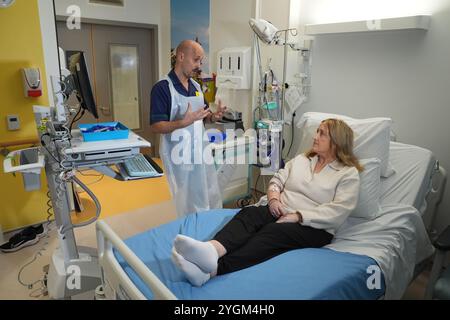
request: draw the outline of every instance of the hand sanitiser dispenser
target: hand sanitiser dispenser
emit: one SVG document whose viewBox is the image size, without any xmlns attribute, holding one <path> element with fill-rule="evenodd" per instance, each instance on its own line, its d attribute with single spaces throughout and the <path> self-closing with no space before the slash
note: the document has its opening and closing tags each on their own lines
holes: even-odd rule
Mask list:
<svg viewBox="0 0 450 320">
<path fill-rule="evenodd" d="M 43 96 L 42 95 L 42 84 L 40 70 L 37 68 L 23 68 L 22 71 L 23 80 L 24 92 L 25 97 L 31 97 L 35 98 Z"/>
</svg>

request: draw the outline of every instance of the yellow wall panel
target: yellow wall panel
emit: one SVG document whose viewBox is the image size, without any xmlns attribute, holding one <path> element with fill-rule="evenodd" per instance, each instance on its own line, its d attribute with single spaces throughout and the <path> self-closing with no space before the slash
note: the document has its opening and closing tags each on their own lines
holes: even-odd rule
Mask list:
<svg viewBox="0 0 450 320">
<path fill-rule="evenodd" d="M 0 10 L 0 143 L 24 140 L 37 137 L 36 127 L 32 110 L 32 105 L 49 105 L 48 98 L 44 57 L 37 0 L 16 0 L 12 7 Z M 0 211 L 0 223 L 4 231 L 15 229 L 43 221 L 47 218 L 46 208 L 47 196 L 46 183 L 44 175 L 41 176 L 42 190 L 33 192 L 26 192 L 23 187 L 21 174 L 15 176 L 3 173 L 3 156 L 0 156 Z M 40 69 L 43 88 L 43 95 L 39 98 L 24 98 L 21 71 L 23 67 L 36 67 Z M 7 131 L 6 118 L 7 114 L 14 114 L 19 116 L 21 121 L 21 131 Z"/>
</svg>

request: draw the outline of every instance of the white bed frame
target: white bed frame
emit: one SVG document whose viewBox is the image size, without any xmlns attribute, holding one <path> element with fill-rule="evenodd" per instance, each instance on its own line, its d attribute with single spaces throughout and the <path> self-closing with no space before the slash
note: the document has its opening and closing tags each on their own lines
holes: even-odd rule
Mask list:
<svg viewBox="0 0 450 320">
<path fill-rule="evenodd" d="M 121 300 L 147 300 L 143 293 L 138 289 L 130 279 L 121 266 L 114 255 L 113 248 L 117 250 L 127 262 L 146 284 L 151 290 L 156 300 L 177 300 L 175 296 L 134 253 L 128 247 L 109 226 L 105 221 L 98 221 L 96 224 L 98 248 L 99 262 L 102 271 L 101 274 L 102 278 L 103 290 L 106 299 Z"/>
<path fill-rule="evenodd" d="M 447 179 L 447 173 L 445 169 L 440 164 L 437 160 L 431 179 L 432 179 L 432 187 L 426 199 L 427 201 L 427 209 L 424 215 L 424 221 L 431 240 L 435 240 L 437 236 L 437 231 L 433 229 L 434 223 L 436 222 L 437 214 L 440 205 L 442 201 L 445 190 Z"/>
<path fill-rule="evenodd" d="M 105 221 L 98 221 L 96 225 L 99 257 L 99 262 L 102 272 L 102 281 L 103 291 L 106 299 L 119 300 L 146 300 L 145 296 L 133 283 L 118 262 L 113 252 L 113 248 L 117 250 L 144 282 L 152 291 L 155 300 L 176 300 L 177 298 L 158 278 L 128 247 L 123 241 L 109 226 Z M 433 188 L 426 198 L 428 206 L 423 218 L 430 235 L 430 239 L 433 240 L 434 232 L 432 228 L 440 204 L 442 200 L 447 178 L 446 170 L 436 162 L 436 167 L 430 178 L 433 182 Z M 416 271 L 413 279 L 422 272 L 428 261 L 425 261 L 416 266 Z"/>
<path fill-rule="evenodd" d="M 424 224 L 428 233 L 429 238 L 432 243 L 437 239 L 438 233 L 436 229 L 434 229 L 435 224 L 440 205 L 442 201 L 446 186 L 447 180 L 447 173 L 445 169 L 440 165 L 438 160 L 436 162 L 435 168 L 431 177 L 432 188 L 426 198 L 427 204 L 427 208 L 423 216 Z M 413 280 L 420 274 L 428 267 L 433 263 L 433 255 L 416 265 L 413 276 Z"/>
</svg>

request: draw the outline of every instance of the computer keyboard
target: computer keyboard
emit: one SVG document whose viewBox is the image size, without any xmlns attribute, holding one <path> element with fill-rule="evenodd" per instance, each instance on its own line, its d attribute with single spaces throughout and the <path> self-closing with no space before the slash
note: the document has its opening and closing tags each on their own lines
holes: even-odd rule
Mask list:
<svg viewBox="0 0 450 320">
<path fill-rule="evenodd" d="M 142 154 L 138 154 L 133 158 L 125 160 L 124 165 L 124 167 L 130 177 L 150 177 L 159 175 L 159 173 L 147 160 Z"/>
</svg>

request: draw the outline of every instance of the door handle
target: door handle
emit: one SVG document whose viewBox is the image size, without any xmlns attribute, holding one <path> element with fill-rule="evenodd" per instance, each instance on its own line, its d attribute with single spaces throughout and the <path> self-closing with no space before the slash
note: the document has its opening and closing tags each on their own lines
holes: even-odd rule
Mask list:
<svg viewBox="0 0 450 320">
<path fill-rule="evenodd" d="M 97 108 L 101 110 L 103 114 L 107 116 L 110 115 L 110 108 L 108 108 L 101 106 L 97 106 Z"/>
</svg>

